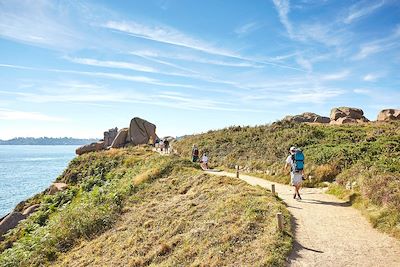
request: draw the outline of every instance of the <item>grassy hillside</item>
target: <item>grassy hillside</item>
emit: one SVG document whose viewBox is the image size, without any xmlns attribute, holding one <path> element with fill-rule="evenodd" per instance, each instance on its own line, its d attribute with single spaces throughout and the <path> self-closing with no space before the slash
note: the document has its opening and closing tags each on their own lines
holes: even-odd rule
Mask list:
<svg viewBox="0 0 400 267">
<path fill-rule="evenodd" d="M 205 175 L 191 162 L 175 156 L 165 157 L 158 155 L 147 148 L 141 147 L 98 152 L 82 155 L 73 160 L 67 169 L 57 180 L 69 183 L 69 189 L 52 196 L 40 194 L 29 200 L 27 205 L 41 202 L 40 210 L 24 221 L 7 235 L 4 241 L 0 243 L 0 266 L 41 266 L 45 265 L 74 266 L 137 266 L 160 265 L 164 266 L 189 265 L 225 266 L 239 263 L 243 266 L 283 266 L 285 257 L 291 248 L 289 215 L 283 205 L 263 189 L 253 187 L 235 179 Z M 279 211 L 285 214 L 285 233 L 281 234 L 276 229 L 275 213 Z"/>
<path fill-rule="evenodd" d="M 285 122 L 277 122 L 272 125 L 249 127 L 231 127 L 224 129 L 187 137 L 173 145 L 177 152 L 185 157 L 190 158 L 192 144 L 197 144 L 201 152 L 208 151 L 211 165 L 231 169 L 237 164 L 244 167 L 244 170 L 265 178 L 283 183 L 289 183 L 288 173 L 283 170 L 284 162 L 290 146 L 294 145 L 303 149 L 306 159 L 305 171 L 307 179 L 305 186 L 316 186 L 325 181 L 331 182 L 335 180 L 338 184 L 330 191 L 344 197 L 348 197 L 367 214 L 375 226 L 400 238 L 400 122 L 384 123 L 374 123 L 355 125 L 318 125 L 300 124 Z M 351 186 L 351 190 L 345 190 L 346 185 Z"/>
</svg>

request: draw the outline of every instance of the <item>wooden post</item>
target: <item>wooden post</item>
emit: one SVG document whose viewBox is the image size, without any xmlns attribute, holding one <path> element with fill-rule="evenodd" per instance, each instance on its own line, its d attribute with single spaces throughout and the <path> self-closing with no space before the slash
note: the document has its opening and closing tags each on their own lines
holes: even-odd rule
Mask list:
<svg viewBox="0 0 400 267">
<path fill-rule="evenodd" d="M 239 178 L 239 165 L 235 165 L 236 173 L 236 178 Z"/>
<path fill-rule="evenodd" d="M 271 191 L 274 196 L 275 194 L 275 184 L 272 184 L 271 187 Z"/>
<path fill-rule="evenodd" d="M 278 229 L 281 231 L 283 231 L 283 219 L 282 212 L 281 214 L 280 212 L 276 214 L 277 218 L 278 225 Z"/>
</svg>

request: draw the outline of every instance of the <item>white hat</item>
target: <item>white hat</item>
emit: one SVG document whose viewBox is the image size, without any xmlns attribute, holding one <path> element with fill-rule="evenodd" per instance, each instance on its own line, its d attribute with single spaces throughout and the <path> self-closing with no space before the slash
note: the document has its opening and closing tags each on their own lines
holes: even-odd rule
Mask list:
<svg viewBox="0 0 400 267">
<path fill-rule="evenodd" d="M 290 149 L 290 151 L 295 151 L 296 149 L 296 147 L 292 146 Z"/>
</svg>

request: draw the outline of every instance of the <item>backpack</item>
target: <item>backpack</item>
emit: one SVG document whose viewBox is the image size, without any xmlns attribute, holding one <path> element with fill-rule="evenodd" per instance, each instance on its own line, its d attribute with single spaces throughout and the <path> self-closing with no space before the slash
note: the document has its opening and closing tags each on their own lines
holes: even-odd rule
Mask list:
<svg viewBox="0 0 400 267">
<path fill-rule="evenodd" d="M 295 172 L 299 172 L 303 170 L 304 168 L 304 155 L 302 151 L 301 150 L 297 150 L 295 154 L 292 155 L 292 157 L 294 169 L 293 171 Z"/>
</svg>

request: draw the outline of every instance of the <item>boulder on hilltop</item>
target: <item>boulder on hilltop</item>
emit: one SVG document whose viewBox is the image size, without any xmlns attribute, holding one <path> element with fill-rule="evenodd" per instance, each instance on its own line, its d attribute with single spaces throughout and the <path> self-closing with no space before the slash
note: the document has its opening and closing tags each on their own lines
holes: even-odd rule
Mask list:
<svg viewBox="0 0 400 267">
<path fill-rule="evenodd" d="M 337 107 L 339 108 L 334 108 L 331 110 L 330 117 L 330 123 L 333 124 L 337 124 L 356 123 L 369 122 L 369 121 L 364 115 L 364 114 L 363 110 L 357 108 L 345 107 Z"/>
<path fill-rule="evenodd" d="M 384 109 L 379 112 L 377 117 L 377 121 L 387 121 L 396 120 L 400 120 L 400 109 Z"/>
<path fill-rule="evenodd" d="M 124 129 L 120 129 L 117 135 L 113 141 L 111 145 L 111 148 L 118 148 L 122 147 L 127 143 L 129 142 L 128 135 L 128 133 L 129 129 L 127 128 L 122 128 Z"/>
<path fill-rule="evenodd" d="M 151 138 L 154 141 L 158 139 L 158 138 L 155 132 L 157 127 L 153 124 L 147 121 L 137 117 L 136 117 L 131 120 L 128 135 L 129 142 L 133 144 L 133 145 L 146 144 L 148 143 Z"/>
<path fill-rule="evenodd" d="M 310 123 L 329 123 L 330 121 L 331 120 L 327 117 L 324 117 L 314 113 L 308 112 L 306 112 L 301 114 L 292 116 L 287 116 L 283 118 L 283 121 L 287 121 L 299 123 L 309 122 Z"/>
<path fill-rule="evenodd" d="M 86 153 L 95 151 L 99 151 L 105 149 L 114 148 L 118 148 L 123 147 L 129 144 L 136 145 L 144 144 L 148 144 L 149 140 L 152 139 L 154 143 L 158 138 L 155 132 L 157 127 L 153 124 L 143 119 L 134 116 L 130 123 L 129 128 L 124 128 L 119 131 L 117 127 L 104 132 L 104 139 L 97 142 L 82 146 L 76 149 L 76 154 L 80 155 Z"/>
</svg>

